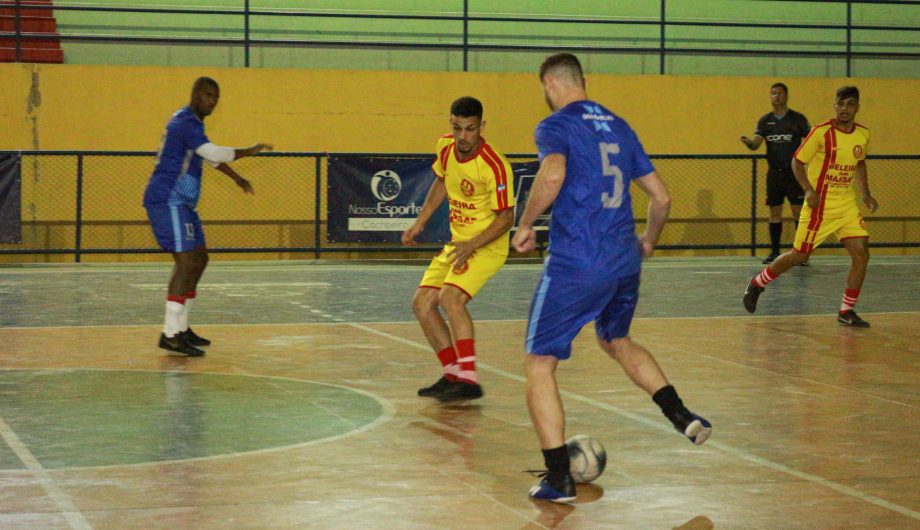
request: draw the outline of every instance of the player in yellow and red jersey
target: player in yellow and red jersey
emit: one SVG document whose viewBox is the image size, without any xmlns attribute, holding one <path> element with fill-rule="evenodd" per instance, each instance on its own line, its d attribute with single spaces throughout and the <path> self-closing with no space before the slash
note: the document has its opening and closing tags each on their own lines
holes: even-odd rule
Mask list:
<svg viewBox="0 0 920 530">
<path fill-rule="evenodd" d="M 432 184 L 417 220 L 402 236 L 403 245 L 413 245 L 428 221 L 445 199 L 449 201 L 451 241 L 433 258 L 420 283 L 412 302 L 414 313 L 442 365 L 443 375 L 435 384 L 418 390 L 418 395 L 437 397 L 441 402 L 481 398 L 483 394 L 475 368 L 474 325 L 465 306 L 505 263 L 509 249 L 509 230 L 514 220 L 514 198 L 511 167 L 506 158 L 481 136 L 484 127 L 482 103 L 471 97 L 462 97 L 452 103 L 450 123 L 453 132 L 441 137 L 437 144 L 437 158 L 432 167 L 437 177 Z M 450 323 L 449 328 L 439 310 L 439 306 L 444 308 Z"/>
<path fill-rule="evenodd" d="M 859 90 L 854 86 L 844 86 L 837 91 L 835 109 L 836 117 L 813 128 L 795 154 L 792 163 L 793 172 L 805 191 L 805 204 L 802 209 L 793 250 L 782 255 L 749 282 L 743 300 L 746 308 L 751 314 L 755 311 L 759 295 L 771 281 L 791 268 L 804 262 L 813 250 L 833 233 L 853 257 L 845 290 L 837 321 L 848 326 L 866 328 L 870 325 L 855 313 L 854 308 L 865 277 L 869 258 L 866 224 L 858 208 L 858 195 L 871 213 L 879 207 L 869 190 L 866 163 L 870 133 L 867 128 L 854 121 L 859 108 Z"/>
</svg>

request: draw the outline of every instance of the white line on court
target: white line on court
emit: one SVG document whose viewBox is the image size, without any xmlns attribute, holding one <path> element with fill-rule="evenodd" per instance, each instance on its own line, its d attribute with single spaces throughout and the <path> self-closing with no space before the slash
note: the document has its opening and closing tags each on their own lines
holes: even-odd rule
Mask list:
<svg viewBox="0 0 920 530">
<path fill-rule="evenodd" d="M 920 513 L 878 497 L 864 493 L 854 488 L 837 483 L 819 476 L 797 470 L 781 464 L 762 458 L 720 442 L 708 441 L 705 446 L 712 447 L 746 461 L 823 486 L 843 494 L 907 516 L 920 521 Z M 560 395 L 606 411 L 611 412 L 657 430 L 673 433 L 671 428 L 658 421 L 653 421 L 615 406 L 572 392 L 560 389 Z M 401 343 L 426 351 L 431 351 L 430 347 L 414 341 L 400 337 L 356 323 L 348 323 L 353 327 Z M 497 375 L 525 384 L 527 380 L 522 376 L 508 372 L 481 362 L 477 361 L 478 366 Z"/>
<path fill-rule="evenodd" d="M 87 371 L 114 372 L 169 373 L 192 374 L 207 376 L 250 377 L 260 379 L 293 381 L 294 382 L 320 385 L 344 389 L 368 397 L 381 405 L 382 413 L 372 422 L 340 434 L 289 445 L 264 448 L 239 452 L 230 452 L 217 455 L 179 459 L 160 460 L 128 464 L 113 464 L 90 466 L 75 466 L 58 468 L 58 470 L 72 470 L 135 467 L 214 460 L 269 453 L 300 448 L 339 440 L 371 430 L 384 423 L 388 422 L 395 416 L 396 408 L 390 401 L 377 394 L 360 389 L 343 385 L 290 377 L 254 374 L 238 367 L 239 373 L 217 372 L 190 372 L 183 370 L 167 370 L 116 368 L 59 368 L 37 367 L 17 367 L 15 368 L 0 368 L 0 371 L 48 371 L 52 370 L 62 372 Z M 6 438 L 3 428 L 10 429 L 6 424 L 2 422 L 0 433 Z M 0 473 L 11 470 L 0 469 Z M 74 528 L 92 528 L 91 526 Z M 15 438 L 15 433 L 9 431 Z"/>
<path fill-rule="evenodd" d="M 256 283 L 225 282 L 223 283 L 211 283 L 199 284 L 198 289 L 214 288 L 219 287 L 230 287 L 234 288 L 241 287 L 329 287 L 333 284 L 326 282 L 304 282 Z M 152 284 L 142 283 L 140 284 L 130 284 L 130 287 L 156 289 L 164 289 L 164 283 L 158 283 Z"/>
<path fill-rule="evenodd" d="M 764 319 L 795 318 L 827 318 L 828 314 L 820 314 L 751 315 L 695 316 L 669 317 L 660 316 L 634 317 L 634 321 L 656 320 L 747 319 L 753 321 Z M 0 326 L 0 333 L 4 330 L 68 329 L 95 328 L 131 328 L 162 327 L 162 322 L 145 324 L 115 324 L 91 325 L 39 326 Z M 347 322 L 341 319 L 335 322 L 288 322 L 266 323 L 218 323 L 196 324 L 196 326 L 206 327 L 213 326 L 238 327 L 265 326 L 333 325 Z M 920 314 L 920 311 L 860 311 L 860 315 L 905 315 Z M 373 321 L 361 322 L 364 324 L 381 325 L 415 323 L 414 319 L 401 321 Z M 527 319 L 517 318 L 507 319 L 476 319 L 476 322 L 525 322 Z M 330 314 L 325 316 L 333 318 Z"/>
<path fill-rule="evenodd" d="M 71 498 L 56 484 L 47 471 L 23 443 L 1 416 L 0 418 L 0 434 L 7 444 L 19 458 L 30 472 L 38 479 L 43 489 L 58 507 L 72 528 L 76 530 L 89 530 L 93 528 L 74 504 Z"/>
<path fill-rule="evenodd" d="M 920 407 L 906 403 L 878 396 L 877 395 L 854 391 L 847 388 L 802 377 L 795 376 L 784 373 L 763 368 L 720 358 L 705 354 L 695 354 L 715 361 L 733 365 L 745 369 L 763 372 L 776 376 L 781 376 L 789 379 L 801 381 L 811 384 L 828 387 L 843 392 L 854 394 L 861 396 L 868 397 L 893 404 L 914 409 L 920 409 Z M 675 349 L 684 353 L 691 354 L 680 348 L 671 347 L 669 349 Z"/>
<path fill-rule="evenodd" d="M 201 327 L 217 326 L 237 328 L 259 326 L 274 327 L 311 326 L 324 326 L 347 325 L 354 327 L 362 324 L 367 325 L 395 325 L 411 323 L 407 321 L 381 321 L 358 323 L 347 322 L 343 319 L 326 314 L 319 314 L 328 321 L 288 323 L 256 323 L 202 324 Z M 824 386 L 845 392 L 914 409 L 920 408 L 916 406 L 868 393 L 855 391 L 827 383 L 805 378 L 792 376 L 758 367 L 700 354 L 715 361 L 734 365 L 746 369 L 765 372 L 772 374 L 806 382 L 813 385 Z M 742 318 L 754 321 L 761 319 L 792 318 L 825 318 L 825 315 L 768 315 L 764 316 L 732 316 L 710 317 L 650 317 L 634 318 L 633 321 L 656 320 L 681 320 Z M 113 325 L 42 326 L 28 327 L 0 327 L 0 334 L 5 330 L 44 330 L 93 328 L 152 328 L 160 324 L 141 325 L 120 324 Z M 523 319 L 480 319 L 475 322 L 488 323 L 524 322 Z M 901 312 L 867 312 L 863 315 L 885 315 L 920 314 L 918 311 L 905 311 Z M 411 341 L 405 343 L 415 347 L 419 344 Z"/>
<path fill-rule="evenodd" d="M 214 263 L 208 270 L 226 272 L 253 272 L 258 270 L 335 272 L 344 271 L 416 271 L 427 266 L 427 260 L 419 260 L 418 264 L 381 264 L 338 265 L 328 264 L 311 265 L 268 262 L 254 262 L 244 265 L 227 262 Z M 58 266 L 47 266 L 24 268 L 8 268 L 0 267 L 0 276 L 11 275 L 78 273 L 147 273 L 168 274 L 172 267 L 171 263 L 164 262 L 156 265 L 127 265 L 120 267 L 113 267 L 109 265 L 98 267 L 91 264 L 62 264 Z M 704 267 L 708 269 L 717 268 L 756 268 L 762 266 L 759 260 L 743 260 L 734 257 L 733 261 L 721 262 L 713 258 L 702 258 L 659 258 L 643 263 L 643 268 L 673 268 Z M 913 267 L 920 266 L 920 260 L 912 256 L 878 256 L 873 258 L 872 267 L 893 266 L 904 266 Z M 813 260 L 814 268 L 818 268 L 822 265 L 839 266 L 849 266 L 850 258 L 846 256 L 824 256 Z M 515 272 L 540 270 L 544 266 L 539 263 L 512 263 L 503 267 L 502 272 Z"/>
</svg>

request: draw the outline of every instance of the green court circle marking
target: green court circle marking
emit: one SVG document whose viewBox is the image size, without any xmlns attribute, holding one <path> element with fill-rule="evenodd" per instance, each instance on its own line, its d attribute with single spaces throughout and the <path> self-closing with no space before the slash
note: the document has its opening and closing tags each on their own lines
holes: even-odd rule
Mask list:
<svg viewBox="0 0 920 530">
<path fill-rule="evenodd" d="M 0 369 L 0 416 L 45 469 L 60 469 L 136 465 L 228 457 L 299 447 L 346 437 L 374 428 L 394 416 L 394 407 L 380 396 L 348 387 L 312 381 L 273 376 L 201 372 L 109 369 L 10 369 Z M 0 442 L 0 471 L 25 469 L 24 465 L 7 444 Z"/>
</svg>

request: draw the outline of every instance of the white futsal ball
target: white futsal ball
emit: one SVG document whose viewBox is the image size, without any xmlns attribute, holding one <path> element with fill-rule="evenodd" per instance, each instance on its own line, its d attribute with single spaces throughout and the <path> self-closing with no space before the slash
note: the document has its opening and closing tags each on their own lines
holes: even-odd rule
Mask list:
<svg viewBox="0 0 920 530">
<path fill-rule="evenodd" d="M 577 435 L 570 438 L 566 441 L 567 449 L 570 461 L 570 471 L 575 483 L 589 483 L 601 476 L 606 466 L 607 458 L 605 449 L 599 441 L 587 435 Z"/>
</svg>

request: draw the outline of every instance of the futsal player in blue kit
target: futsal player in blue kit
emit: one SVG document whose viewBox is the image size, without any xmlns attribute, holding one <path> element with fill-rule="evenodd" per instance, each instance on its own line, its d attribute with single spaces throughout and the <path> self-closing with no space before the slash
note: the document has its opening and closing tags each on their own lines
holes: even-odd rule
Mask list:
<svg viewBox="0 0 920 530">
<path fill-rule="evenodd" d="M 226 164 L 239 158 L 271 150 L 272 145 L 261 143 L 241 149 L 218 146 L 210 142 L 204 131 L 204 119 L 214 111 L 220 96 L 218 83 L 211 78 L 201 77 L 194 82 L 189 105 L 177 111 L 168 122 L 154 171 L 146 188 L 143 202 L 156 240 L 164 251 L 171 252 L 175 263 L 169 283 L 164 327 L 158 345 L 173 355 L 200 356 L 205 354 L 200 347 L 209 345 L 210 341 L 197 335 L 188 326 L 188 316 L 192 302 L 195 298 L 197 285 L 208 263 L 208 254 L 200 219 L 196 210 L 201 188 L 202 161 L 206 160 L 217 169 L 230 177 L 244 192 L 253 194 L 252 184 Z"/>
<path fill-rule="evenodd" d="M 697 445 L 704 443 L 711 433 L 711 423 L 688 410 L 648 350 L 630 339 L 628 332 L 638 299 L 641 259 L 650 256 L 669 214 L 670 199 L 666 186 L 656 172 L 635 133 L 624 120 L 587 97 L 581 64 L 573 54 L 561 53 L 548 57 L 541 66 L 540 77 L 547 103 L 554 113 L 539 123 L 534 134 L 541 164 L 512 243 L 518 252 L 533 251 L 537 239 L 532 223 L 552 204 L 549 253 L 533 299 L 527 325 L 525 364 L 528 408 L 542 448 L 547 471 L 540 483 L 529 491 L 533 498 L 558 502 L 575 500 L 575 486 L 569 470 L 569 459 L 565 443 L 565 417 L 554 373 L 559 362 L 570 357 L 572 341 L 586 323 L 594 321 L 600 347 L 621 365 L 633 382 L 649 393 L 675 428 Z M 633 180 L 650 197 L 646 232 L 636 236 L 629 189 Z"/>
</svg>

